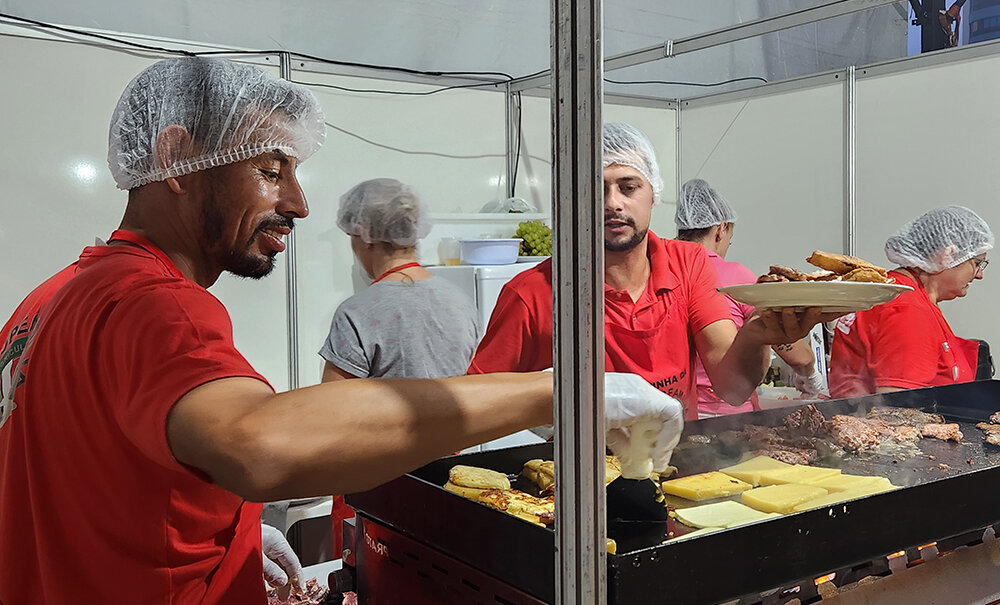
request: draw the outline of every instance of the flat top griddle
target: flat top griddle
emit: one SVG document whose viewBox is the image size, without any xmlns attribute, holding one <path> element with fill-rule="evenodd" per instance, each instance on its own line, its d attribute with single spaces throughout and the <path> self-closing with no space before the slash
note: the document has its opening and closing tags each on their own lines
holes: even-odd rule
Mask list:
<svg viewBox="0 0 1000 605">
<path fill-rule="evenodd" d="M 958 422 L 965 436 L 961 444 L 924 438 L 918 442 L 919 454 L 902 457 L 886 453 L 844 457 L 838 466 L 848 473 L 886 476 L 901 489 L 829 507 L 799 513 L 661 545 L 664 536 L 621 536 L 617 555 L 608 555 L 609 603 L 716 603 L 874 559 L 892 552 L 986 527 L 1000 518 L 1000 448 L 984 445 L 982 431 L 974 426 L 1000 408 L 1000 381 L 986 381 L 818 403 L 817 407 L 828 419 L 835 414 L 862 415 L 876 405 L 918 408 Z M 443 490 L 451 465 L 483 466 L 515 476 L 529 458 L 552 459 L 552 444 L 540 444 L 443 458 L 369 492 L 348 496 L 348 502 L 360 513 L 471 565 L 547 602 L 554 602 L 554 532 Z M 738 462 L 739 452 L 721 452 L 691 436 L 710 436 L 748 424 L 777 426 L 794 407 L 689 422 L 673 461 L 685 476 Z M 683 527 L 670 527 L 678 535 L 686 531 Z"/>
</svg>

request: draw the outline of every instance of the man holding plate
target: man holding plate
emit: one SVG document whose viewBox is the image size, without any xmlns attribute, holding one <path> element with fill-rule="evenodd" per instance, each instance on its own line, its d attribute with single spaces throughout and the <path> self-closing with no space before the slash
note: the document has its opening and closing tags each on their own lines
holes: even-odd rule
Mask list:
<svg viewBox="0 0 1000 605">
<path fill-rule="evenodd" d="M 651 142 L 628 123 L 608 123 L 603 130 L 605 273 L 605 370 L 639 374 L 654 386 L 684 403 L 686 420 L 698 419 L 694 364 L 695 353 L 701 358 L 719 396 L 732 405 L 742 404 L 759 384 L 770 361 L 770 345 L 791 343 L 803 338 L 816 323 L 837 317 L 813 307 L 797 314 L 793 309 L 767 310 L 752 317 L 738 330 L 731 317 L 726 297 L 717 292 L 718 278 L 701 246 L 696 243 L 662 239 L 649 231 L 650 216 L 663 187 Z M 470 366 L 469 373 L 539 370 L 552 366 L 552 268 L 550 259 L 516 276 L 502 290 L 485 335 Z"/>
</svg>

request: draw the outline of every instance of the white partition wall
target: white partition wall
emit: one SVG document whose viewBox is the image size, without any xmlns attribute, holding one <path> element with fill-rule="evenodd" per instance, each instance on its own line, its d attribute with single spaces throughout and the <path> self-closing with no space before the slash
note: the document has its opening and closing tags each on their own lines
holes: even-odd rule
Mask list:
<svg viewBox="0 0 1000 605">
<path fill-rule="evenodd" d="M 995 233 L 1000 233 L 1000 56 L 995 51 L 979 58 L 974 55 L 989 48 L 970 47 L 948 52 L 969 58 L 943 64 L 923 66 L 899 72 L 900 63 L 859 70 L 857 124 L 857 237 L 859 255 L 877 262 L 886 260 L 883 249 L 886 238 L 907 221 L 932 208 L 950 204 L 966 205 L 985 219 Z M 1000 326 L 997 315 L 1000 292 L 1000 273 L 987 267 L 984 280 L 974 282 L 965 298 L 942 303 L 941 309 L 957 335 L 985 340 L 991 344 L 995 356 L 1000 347 Z"/>
<path fill-rule="evenodd" d="M 325 109 L 328 124 L 326 145 L 300 168 L 299 175 L 310 205 L 310 218 L 299 222 L 295 233 L 298 382 L 303 386 L 318 382 L 322 365 L 318 353 L 336 306 L 353 293 L 353 261 L 348 238 L 334 225 L 339 197 L 355 183 L 386 175 L 413 185 L 435 215 L 461 216 L 479 211 L 488 201 L 506 197 L 506 98 L 502 88 L 452 90 L 426 96 L 391 95 L 345 91 L 333 87 L 418 92 L 441 87 L 371 78 L 338 76 L 297 69 L 294 63 L 290 78 L 311 86 Z M 106 238 L 119 223 L 128 195 L 116 188 L 106 165 L 108 121 L 118 97 L 131 78 L 162 55 L 114 49 L 46 36 L 24 35 L 16 28 L 0 29 L 0 55 L 11 59 L 0 64 L 0 81 L 11 84 L 0 90 L 0 129 L 6 143 L 0 153 L 0 176 L 6 187 L 0 231 L 0 250 L 9 260 L 0 292 L 0 309 L 9 314 L 28 291 L 73 260 L 96 237 Z M 288 389 L 290 367 L 286 255 L 280 255 L 274 273 L 258 282 L 224 275 L 210 290 L 224 302 L 233 318 L 235 344 L 278 390 Z M 551 172 L 548 98 L 523 96 L 522 138 L 516 194 L 536 204 L 543 215 L 549 214 Z M 607 104 L 605 118 L 631 122 L 649 135 L 656 147 L 667 188 L 664 199 L 672 200 L 675 135 L 674 113 L 668 102 L 655 102 L 651 108 Z M 654 211 L 654 231 L 672 223 L 672 205 Z M 500 221 L 489 229 L 516 229 L 516 221 Z M 276 59 L 255 59 L 277 74 Z"/>
<path fill-rule="evenodd" d="M 845 253 L 848 234 L 849 177 L 854 169 L 854 237 L 856 255 L 888 266 L 883 249 L 885 239 L 905 222 L 934 207 L 957 203 L 972 208 L 1000 232 L 1000 111 L 1000 45 L 996 41 L 855 69 L 854 128 L 849 128 L 850 113 L 848 70 L 754 89 L 679 102 L 680 181 L 698 176 L 709 181 L 731 202 L 740 216 L 730 257 L 761 273 L 773 262 L 809 269 L 803 258 L 815 248 Z M 959 336 L 984 339 L 1000 350 L 1000 328 L 995 319 L 1000 282 L 987 270 L 984 280 L 975 282 L 966 298 L 943 303 L 942 310 Z M 855 150 L 854 164 L 847 163 L 847 151 L 853 135 Z"/>
<path fill-rule="evenodd" d="M 680 183 L 695 177 L 707 180 L 734 208 L 738 215 L 733 243 L 727 258 L 744 264 L 757 273 L 765 272 L 771 263 L 807 268 L 804 260 L 815 248 L 840 251 L 843 245 L 844 155 L 843 84 L 831 76 L 820 84 L 780 93 L 735 98 L 731 95 L 680 102 Z"/>
</svg>

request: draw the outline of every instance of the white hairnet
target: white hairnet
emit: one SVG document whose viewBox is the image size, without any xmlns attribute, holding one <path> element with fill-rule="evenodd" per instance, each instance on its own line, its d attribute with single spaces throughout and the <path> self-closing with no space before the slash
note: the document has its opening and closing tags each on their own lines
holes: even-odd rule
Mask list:
<svg viewBox="0 0 1000 605">
<path fill-rule="evenodd" d="M 124 90 L 113 113 L 109 136 L 108 164 L 118 186 L 127 190 L 157 181 L 248 159 L 277 149 L 301 162 L 320 149 L 325 136 L 324 116 L 316 98 L 306 87 L 275 77 L 256 67 L 219 58 L 184 57 L 159 61 L 139 73 Z M 166 149 L 157 146 L 158 136 L 170 125 L 180 125 L 191 135 L 189 141 L 170 158 L 159 157 Z"/>
<path fill-rule="evenodd" d="M 737 218 L 736 213 L 724 198 L 719 194 L 705 181 L 701 179 L 691 179 L 683 184 L 678 200 L 675 216 L 675 224 L 679 230 L 701 229 L 715 226 L 725 222 L 734 223 Z"/>
<path fill-rule="evenodd" d="M 411 247 L 430 232 L 431 222 L 423 205 L 409 187 L 395 179 L 379 178 L 362 182 L 341 196 L 336 225 L 348 235 L 356 235 L 369 244 L 380 242 L 389 243 L 396 247 Z"/>
<path fill-rule="evenodd" d="M 654 203 L 658 202 L 663 188 L 663 184 L 652 145 L 646 136 L 630 125 L 625 123 L 604 123 L 603 128 L 603 167 L 615 164 L 632 167 L 642 173 L 653 189 Z"/>
<path fill-rule="evenodd" d="M 902 267 L 916 267 L 928 272 L 935 273 L 951 268 L 994 248 L 994 236 L 987 223 L 969 208 L 953 205 L 931 210 L 905 225 L 885 242 L 885 252 L 888 259 Z"/>
</svg>

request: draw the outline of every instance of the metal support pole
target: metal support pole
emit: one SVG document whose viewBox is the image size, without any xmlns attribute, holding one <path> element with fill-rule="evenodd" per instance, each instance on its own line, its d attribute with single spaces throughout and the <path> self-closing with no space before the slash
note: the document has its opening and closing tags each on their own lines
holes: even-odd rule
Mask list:
<svg viewBox="0 0 1000 605">
<path fill-rule="evenodd" d="M 286 275 L 286 311 L 288 334 L 288 389 L 294 389 L 299 387 L 298 356 L 297 273 L 295 234 L 293 229 L 285 238 L 286 247 L 285 256 L 287 266 Z M 284 79 L 291 79 L 291 57 L 289 53 L 283 52 L 279 53 L 280 77 Z"/>
<path fill-rule="evenodd" d="M 603 391 L 604 357 L 603 308 L 603 185 L 601 159 L 602 121 L 602 85 L 601 0 L 552 0 L 552 63 L 551 96 L 555 246 L 553 260 L 555 405 L 556 511 L 557 576 L 555 601 L 562 605 L 603 605 L 606 601 L 606 537 L 604 468 L 605 434 Z"/>
<path fill-rule="evenodd" d="M 845 203 L 845 232 L 844 247 L 845 253 L 852 256 L 856 254 L 856 227 L 857 221 L 856 212 L 856 66 L 849 66 L 846 71 L 845 110 L 845 187 L 844 195 Z"/>
<path fill-rule="evenodd" d="M 517 110 L 514 96 L 508 81 L 505 85 L 505 123 L 506 131 L 505 140 L 506 148 L 505 152 L 506 164 L 506 190 L 508 198 L 513 197 L 515 190 L 515 169 L 517 142 L 517 138 L 519 134 L 517 131 L 517 124 L 518 116 L 514 115 Z"/>
<path fill-rule="evenodd" d="M 682 133 L 681 129 L 682 109 L 682 103 L 679 98 L 676 103 L 675 112 L 675 180 L 674 195 L 679 196 L 681 186 L 684 182 L 682 172 L 683 168 L 682 161 Z"/>
</svg>

